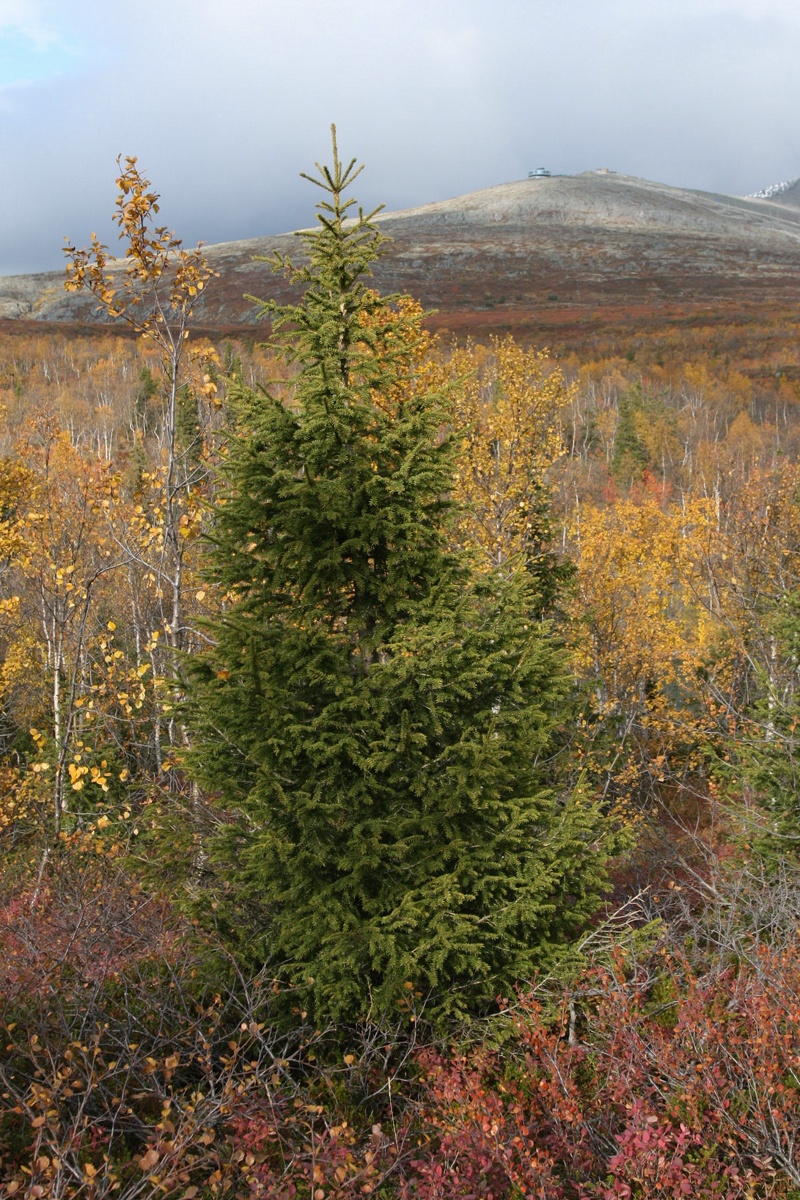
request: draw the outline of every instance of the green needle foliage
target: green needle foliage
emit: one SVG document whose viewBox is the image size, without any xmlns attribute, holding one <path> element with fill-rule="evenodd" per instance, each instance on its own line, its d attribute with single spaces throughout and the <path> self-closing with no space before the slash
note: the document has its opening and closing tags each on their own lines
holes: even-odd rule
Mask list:
<svg viewBox="0 0 800 1200">
<path fill-rule="evenodd" d="M 643 399 L 641 387 L 637 385 L 620 397 L 618 407 L 618 419 L 611 466 L 614 477 L 627 488 L 636 480 L 640 478 L 648 463 L 648 455 L 637 431 L 637 418 L 641 418 L 643 411 Z"/>
<path fill-rule="evenodd" d="M 800 859 L 800 674 L 800 594 L 788 591 L 773 603 L 765 621 L 764 640 L 768 649 L 760 668 L 755 670 L 751 685 L 753 697 L 733 743 L 727 738 L 724 744 L 729 756 L 721 775 L 729 777 L 733 789 L 739 790 L 744 781 L 754 804 L 744 817 L 748 851 L 754 849 L 768 864 Z"/>
<path fill-rule="evenodd" d="M 453 443 L 446 435 L 449 397 L 429 384 L 418 353 L 425 340 L 419 310 L 399 297 L 380 298 L 366 283 L 383 239 L 372 220 L 344 197 L 358 170 L 338 159 L 334 130 L 333 167 L 319 167 L 318 227 L 303 234 L 308 265 L 282 264 L 306 290 L 299 304 L 272 308 L 277 342 L 297 368 L 291 400 L 241 388 L 215 528 L 211 575 L 228 598 L 224 613 L 210 628 L 214 646 L 189 665 L 196 775 L 228 814 L 214 849 L 216 914 L 245 954 L 300 990 L 302 1004 L 318 1021 L 387 1016 L 417 991 L 438 1017 L 482 1010 L 559 952 L 585 921 L 602 890 L 604 854 L 599 815 L 587 804 L 560 796 L 553 740 L 567 691 L 562 657 L 547 627 L 532 616 L 540 604 L 529 579 L 482 577 L 451 544 Z"/>
</svg>

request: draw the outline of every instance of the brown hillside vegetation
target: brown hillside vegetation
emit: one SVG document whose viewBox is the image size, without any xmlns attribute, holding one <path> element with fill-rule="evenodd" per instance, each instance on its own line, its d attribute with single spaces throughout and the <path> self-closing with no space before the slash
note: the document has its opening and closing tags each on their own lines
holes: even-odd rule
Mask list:
<svg viewBox="0 0 800 1200">
<path fill-rule="evenodd" d="M 579 175 L 529 179 L 400 212 L 383 214 L 379 219 L 381 232 L 392 239 L 375 268 L 375 285 L 382 291 L 407 291 L 428 307 L 440 309 L 446 323 L 460 321 L 466 313 L 488 313 L 508 327 L 529 327 L 530 314 L 573 308 L 589 317 L 593 306 L 650 307 L 712 304 L 795 303 L 800 255 L 800 211 L 792 204 L 691 191 L 608 172 L 587 171 Z M 230 327 L 254 323 L 254 309 L 243 297 L 248 294 L 285 300 L 291 295 L 283 281 L 255 258 L 300 251 L 296 238 L 287 234 L 207 247 L 205 254 L 218 276 L 198 300 L 194 314 L 200 324 Z M 0 317 L 66 321 L 98 319 L 90 296 L 63 294 L 61 273 L 0 279 Z"/>
</svg>

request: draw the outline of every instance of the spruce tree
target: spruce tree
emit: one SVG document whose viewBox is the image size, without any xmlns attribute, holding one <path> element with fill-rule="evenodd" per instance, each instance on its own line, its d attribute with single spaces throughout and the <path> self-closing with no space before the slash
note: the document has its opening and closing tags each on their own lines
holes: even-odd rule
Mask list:
<svg viewBox="0 0 800 1200">
<path fill-rule="evenodd" d="M 768 861 L 800 858 L 800 593 L 787 592 L 769 603 L 762 634 L 761 665 L 756 667 L 750 682 L 751 700 L 744 713 L 734 741 L 723 740 L 727 761 L 722 774 L 728 776 L 736 792 L 744 783 L 752 802 L 745 818 L 747 844 Z"/>
<path fill-rule="evenodd" d="M 631 390 L 620 397 L 618 405 L 618 418 L 611 466 L 614 477 L 626 487 L 630 487 L 635 480 L 640 478 L 648 463 L 648 454 L 637 431 L 637 420 L 643 412 L 643 399 L 641 385 L 635 385 Z"/>
<path fill-rule="evenodd" d="M 384 241 L 374 221 L 345 196 L 360 167 L 339 162 L 334 132 L 333 163 L 312 180 L 323 190 L 315 230 L 303 232 L 307 265 L 281 264 L 306 291 L 295 305 L 272 306 L 274 340 L 294 367 L 291 397 L 239 387 L 209 572 L 227 598 L 225 611 L 209 628 L 213 648 L 188 665 L 197 777 L 227 814 L 212 854 L 219 879 L 214 909 L 243 953 L 301 991 L 301 1004 L 318 1020 L 386 1016 L 414 987 L 435 1014 L 481 1011 L 556 954 L 588 917 L 603 886 L 604 841 L 598 815 L 588 804 L 560 796 L 554 737 L 567 692 L 564 662 L 547 626 L 533 616 L 540 605 L 529 577 L 488 577 L 472 570 L 468 556 L 451 548 L 453 442 L 447 437 L 448 395 L 430 386 L 418 360 L 423 337 L 420 311 L 401 297 L 380 298 L 369 285 L 369 271 Z"/>
</svg>

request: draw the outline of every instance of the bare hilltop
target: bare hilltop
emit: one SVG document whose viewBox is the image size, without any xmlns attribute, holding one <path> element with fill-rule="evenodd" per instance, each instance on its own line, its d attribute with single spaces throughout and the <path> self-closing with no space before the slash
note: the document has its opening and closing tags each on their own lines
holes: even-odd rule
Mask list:
<svg viewBox="0 0 800 1200">
<path fill-rule="evenodd" d="M 800 294 L 800 180 L 768 198 L 741 198 L 667 186 L 601 169 L 572 176 L 542 176 L 504 184 L 452 199 L 382 215 L 378 220 L 392 241 L 374 276 L 379 289 L 408 291 L 439 312 L 438 325 L 469 326 L 469 314 L 483 314 L 483 324 L 514 324 L 514 315 L 559 306 L 697 304 L 725 300 L 795 302 Z M 220 277 L 210 283 L 197 308 L 197 321 L 208 326 L 235 328 L 254 322 L 254 308 L 244 294 L 288 299 L 285 282 L 258 258 L 277 251 L 298 253 L 299 246 L 292 234 L 211 245 L 205 252 Z M 56 322 L 98 322 L 91 298 L 65 294 L 61 271 L 28 276 L 0 277 L 0 318 Z"/>
</svg>

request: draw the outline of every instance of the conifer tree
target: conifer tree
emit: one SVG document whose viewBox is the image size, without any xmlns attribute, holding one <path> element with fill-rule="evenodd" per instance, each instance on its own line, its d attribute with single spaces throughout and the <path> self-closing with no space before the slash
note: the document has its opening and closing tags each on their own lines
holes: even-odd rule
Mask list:
<svg viewBox="0 0 800 1200">
<path fill-rule="evenodd" d="M 747 814 L 746 829 L 748 844 L 768 861 L 800 858 L 800 594 L 787 591 L 774 602 L 765 619 L 764 638 L 766 653 L 761 664 L 755 668 L 751 682 L 751 698 L 733 745 L 727 738 L 723 744 L 728 752 L 725 772 L 738 790 L 744 782 L 754 804 Z"/>
<path fill-rule="evenodd" d="M 197 777 L 229 815 L 214 849 L 217 914 L 245 953 L 303 991 L 303 1005 L 318 1019 L 354 1019 L 391 1013 L 412 988 L 439 1014 L 480 1011 L 554 955 L 588 917 L 603 887 L 604 842 L 598 815 L 589 805 L 560 796 L 554 758 L 554 734 L 567 690 L 563 660 L 546 625 L 533 618 L 538 603 L 529 576 L 479 573 L 452 543 L 451 491 L 455 440 L 447 438 L 448 398 L 424 367 L 422 313 L 406 297 L 380 298 L 369 285 L 369 270 L 384 240 L 373 220 L 345 196 L 360 169 L 339 161 L 334 132 L 333 163 L 312 180 L 323 190 L 315 229 L 302 233 L 308 265 L 280 264 L 306 291 L 297 305 L 269 306 L 277 342 L 296 369 L 291 399 L 240 387 L 213 541 L 211 575 L 227 597 L 226 612 L 208 629 L 214 646 L 189 664 Z"/>
<path fill-rule="evenodd" d="M 643 407 L 643 399 L 641 385 L 636 385 L 627 393 L 620 397 L 618 407 L 618 419 L 611 466 L 614 477 L 626 487 L 630 487 L 633 482 L 641 476 L 648 463 L 648 456 L 637 430 L 637 418 L 641 418 Z"/>
</svg>

